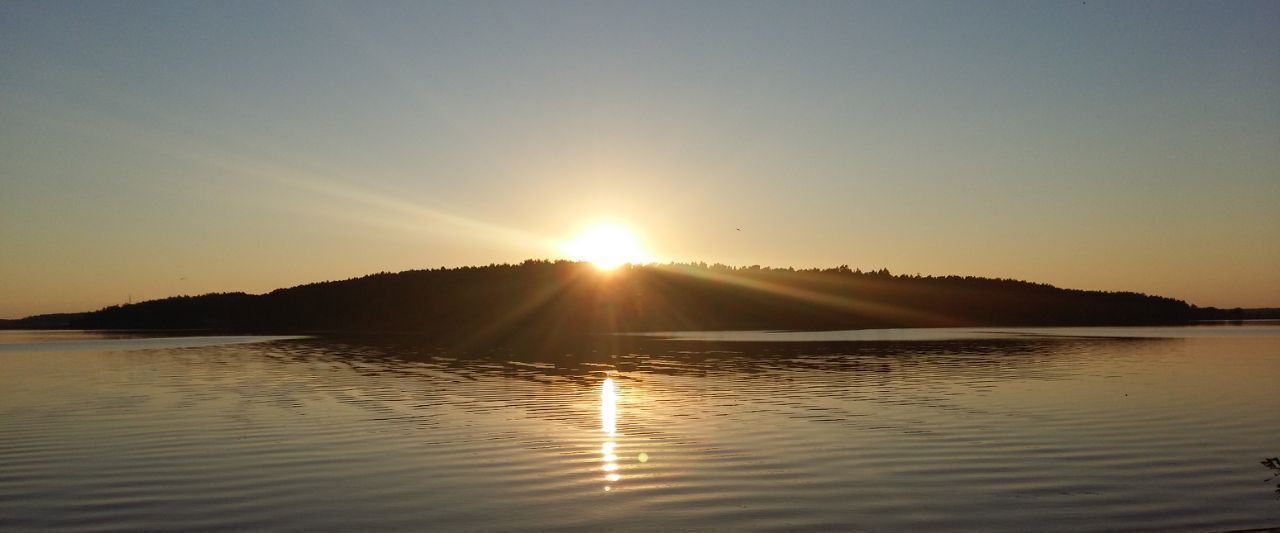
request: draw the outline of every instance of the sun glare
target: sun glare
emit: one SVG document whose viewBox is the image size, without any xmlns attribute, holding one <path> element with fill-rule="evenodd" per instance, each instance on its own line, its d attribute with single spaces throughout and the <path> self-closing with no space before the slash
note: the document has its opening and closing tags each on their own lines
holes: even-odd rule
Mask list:
<svg viewBox="0 0 1280 533">
<path fill-rule="evenodd" d="M 601 270 L 611 270 L 627 263 L 646 263 L 652 260 L 636 236 L 625 227 L 612 224 L 600 224 L 587 229 L 565 244 L 564 249 L 571 259 L 590 262 Z"/>
</svg>

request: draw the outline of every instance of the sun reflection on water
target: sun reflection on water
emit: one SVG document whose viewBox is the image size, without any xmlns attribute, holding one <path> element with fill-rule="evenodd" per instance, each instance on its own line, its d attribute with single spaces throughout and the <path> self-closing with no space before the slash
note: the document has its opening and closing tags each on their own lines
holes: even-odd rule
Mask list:
<svg viewBox="0 0 1280 533">
<path fill-rule="evenodd" d="M 616 404 L 617 399 L 614 381 L 610 378 L 606 378 L 602 384 L 601 399 L 601 411 L 602 431 L 606 433 L 611 437 L 615 436 L 616 430 L 617 407 Z"/>
<path fill-rule="evenodd" d="M 601 470 L 607 474 L 603 477 L 608 484 L 603 488 L 607 492 L 611 491 L 613 482 L 620 480 L 619 467 L 615 453 L 616 443 L 617 397 L 614 381 L 610 378 L 606 378 L 603 383 L 601 390 L 601 430 L 607 435 L 601 447 L 602 463 Z"/>
</svg>

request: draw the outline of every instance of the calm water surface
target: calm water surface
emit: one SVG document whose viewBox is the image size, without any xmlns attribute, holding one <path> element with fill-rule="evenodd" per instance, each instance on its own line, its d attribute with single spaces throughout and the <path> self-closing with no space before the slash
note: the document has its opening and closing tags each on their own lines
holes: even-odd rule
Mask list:
<svg viewBox="0 0 1280 533">
<path fill-rule="evenodd" d="M 236 530 L 541 530 L 545 529 L 700 530 L 1162 530 L 1212 531 L 1280 526 L 1280 494 L 1263 460 L 1280 454 L 1280 326 L 1257 325 L 1186 328 L 1065 328 L 792 333 L 665 334 L 612 350 L 549 355 L 517 350 L 479 356 L 398 342 L 341 341 L 315 338 L 110 336 L 91 332 L 0 332 L 0 530 Z"/>
</svg>

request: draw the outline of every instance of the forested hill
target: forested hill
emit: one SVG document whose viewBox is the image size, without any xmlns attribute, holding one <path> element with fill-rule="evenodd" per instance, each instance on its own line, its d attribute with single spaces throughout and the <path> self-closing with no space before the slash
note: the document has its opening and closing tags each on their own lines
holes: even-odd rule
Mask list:
<svg viewBox="0 0 1280 533">
<path fill-rule="evenodd" d="M 521 264 L 383 273 L 348 280 L 309 284 L 258 295 L 227 293 L 175 297 L 101 309 L 72 318 L 69 325 L 76 328 L 203 329 L 269 332 L 389 332 L 497 339 L 509 337 L 538 338 L 569 334 L 632 331 L 764 329 L 846 329 L 884 327 L 1171 324 L 1192 320 L 1197 310 L 1183 301 L 1134 293 L 1067 290 L 1043 284 L 1004 279 L 892 275 L 886 270 L 863 272 L 846 267 L 803 270 L 695 264 L 626 266 L 604 273 L 585 263 L 529 260 Z"/>
</svg>

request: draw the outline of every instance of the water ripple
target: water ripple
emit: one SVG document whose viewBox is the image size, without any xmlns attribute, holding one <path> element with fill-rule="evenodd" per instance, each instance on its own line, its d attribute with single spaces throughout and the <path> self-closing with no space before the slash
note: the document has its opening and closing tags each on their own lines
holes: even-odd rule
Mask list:
<svg viewBox="0 0 1280 533">
<path fill-rule="evenodd" d="M 143 349 L 10 350 L 0 360 L 0 524 L 7 530 L 365 530 L 720 529 L 789 530 L 1229 530 L 1280 525 L 1280 504 L 1257 461 L 1280 452 L 1274 431 L 1280 416 L 1271 392 L 1280 374 L 1280 337 L 1198 335 L 1181 338 L 1038 337 L 860 343 L 711 344 L 653 339 L 641 349 L 548 356 L 535 353 L 449 353 L 413 343 L 286 339 L 263 343 L 148 346 Z M 601 431 L 602 385 L 608 378 L 615 388 L 613 432 Z"/>
</svg>

